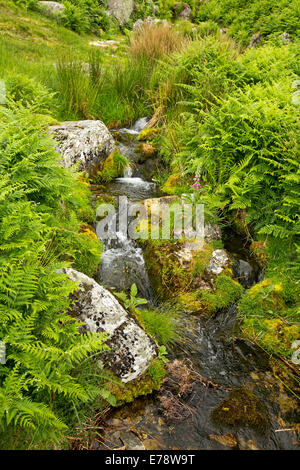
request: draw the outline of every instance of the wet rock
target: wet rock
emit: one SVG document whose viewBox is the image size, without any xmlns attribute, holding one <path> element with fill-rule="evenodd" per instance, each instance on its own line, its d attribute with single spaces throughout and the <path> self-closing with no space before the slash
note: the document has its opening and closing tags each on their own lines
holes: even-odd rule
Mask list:
<svg viewBox="0 0 300 470">
<path fill-rule="evenodd" d="M 61 3 L 53 1 L 38 1 L 38 6 L 41 11 L 48 15 L 58 15 L 63 13 L 65 9 L 65 6 Z"/>
<path fill-rule="evenodd" d="M 255 281 L 255 274 L 254 270 L 251 265 L 247 262 L 243 260 L 239 259 L 234 261 L 233 268 L 234 277 L 246 288 L 252 286 Z"/>
<path fill-rule="evenodd" d="M 217 275 L 221 273 L 224 269 L 226 267 L 229 265 L 230 261 L 226 251 L 223 249 L 219 249 L 214 251 L 213 251 L 212 255 L 210 259 L 209 265 L 207 268 L 207 273 Z"/>
<path fill-rule="evenodd" d="M 108 0 L 108 13 L 113 16 L 118 20 L 119 24 L 123 24 L 127 22 L 129 19 L 132 13 L 134 5 L 134 1 L 132 0 Z"/>
<path fill-rule="evenodd" d="M 91 278 L 71 268 L 66 268 L 62 270 L 73 281 L 78 283 L 78 291 L 74 294 L 76 301 L 72 308 L 71 315 L 76 317 L 81 321 L 86 323 L 86 330 L 92 332 L 107 332 L 109 336 L 108 344 L 112 350 L 107 355 L 107 360 L 108 364 L 112 369 L 116 376 L 120 378 L 124 383 L 134 380 L 143 374 L 157 354 L 157 349 L 155 344 L 146 333 L 125 310 L 111 293 Z"/>
<path fill-rule="evenodd" d="M 248 47 L 250 48 L 253 47 L 257 47 L 258 45 L 261 41 L 261 37 L 262 37 L 261 33 L 257 33 L 253 35 L 251 39 Z"/>
<path fill-rule="evenodd" d="M 123 443 L 126 447 L 126 450 L 145 450 L 145 447 L 143 443 L 134 433 L 129 431 L 130 432 L 121 432 L 120 434 L 120 438 Z"/>
<path fill-rule="evenodd" d="M 161 439 L 157 438 L 155 439 L 147 439 L 144 441 L 143 442 L 144 445 L 146 450 L 155 450 L 164 449 L 166 448 L 164 443 Z"/>
<path fill-rule="evenodd" d="M 111 152 L 115 150 L 115 144 L 112 136 L 103 122 L 99 120 L 95 121 L 91 120 L 86 120 L 82 121 L 70 121 L 64 122 L 59 125 L 49 127 L 49 131 L 54 137 L 58 141 L 57 150 L 63 157 L 63 163 L 66 168 L 78 164 L 78 171 L 85 171 L 92 173 L 94 169 L 98 167 L 101 162 L 106 159 Z"/>
</svg>

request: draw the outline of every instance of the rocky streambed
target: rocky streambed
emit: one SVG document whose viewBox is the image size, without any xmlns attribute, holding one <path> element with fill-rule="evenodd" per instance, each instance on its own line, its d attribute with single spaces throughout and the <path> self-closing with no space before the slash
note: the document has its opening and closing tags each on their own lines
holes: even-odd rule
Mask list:
<svg viewBox="0 0 300 470">
<path fill-rule="evenodd" d="M 67 273 L 72 277 L 79 277 L 84 295 L 80 294 L 77 307 L 88 309 L 84 319 L 91 331 L 106 331 L 113 337 L 110 364 L 116 375 L 128 386 L 131 380 L 142 374 L 158 353 L 156 345 L 107 290 L 128 291 L 135 282 L 139 296 L 148 300 L 149 305 L 164 309 L 163 297 L 180 312 L 176 319 L 179 334 L 166 366 L 167 374 L 160 390 L 117 408 L 112 408 L 105 416 L 104 431 L 96 437 L 91 446 L 100 449 L 296 449 L 299 444 L 299 409 L 297 399 L 289 390 L 291 378 L 288 371 L 278 359 L 269 357 L 264 351 L 240 338 L 236 335 L 237 300 L 243 291 L 262 279 L 263 274 L 252 257 L 243 239 L 232 232 L 224 231 L 209 223 L 205 228 L 205 247 L 197 257 L 184 243 L 162 244 L 133 240 L 124 235 L 116 223 L 116 236 L 104 240 L 102 257 L 97 276 L 97 282 L 75 272 Z M 147 118 L 142 118 L 131 129 L 120 129 L 112 133 L 121 153 L 127 156 L 130 163 L 123 175 L 100 187 L 94 185 L 94 202 L 105 199 L 113 201 L 117 206 L 119 196 L 126 196 L 130 204 L 143 201 L 144 205 L 163 198 L 164 202 L 172 203 L 173 197 L 164 197 L 150 176 L 159 162 L 155 148 L 150 144 L 137 139 L 147 124 Z M 72 128 L 73 144 L 68 146 L 62 128 L 56 128 L 51 131 L 63 135 L 59 150 L 66 155 L 66 163 L 94 166 L 94 156 L 89 151 L 91 137 L 95 141 L 95 131 L 101 133 L 94 143 L 97 158 L 103 159 L 116 145 L 111 136 L 93 121 L 73 125 L 66 125 Z M 179 286 L 186 286 L 186 293 L 181 295 Z M 84 129 L 84 140 L 79 138 L 80 129 Z"/>
<path fill-rule="evenodd" d="M 181 307 L 178 324 L 181 334 L 171 354 L 171 360 L 167 367 L 167 375 L 161 390 L 147 397 L 137 398 L 133 402 L 111 410 L 106 419 L 106 429 L 96 442 L 96 448 L 164 449 L 294 449 L 298 446 L 297 433 L 299 418 L 297 400 L 276 376 L 282 372 L 281 364 L 275 359 L 271 359 L 261 350 L 234 335 L 237 312 L 235 302 L 227 308 L 218 310 L 208 317 Z M 120 237 L 116 240 L 106 242 L 102 261 L 99 268 L 99 278 L 101 282 L 112 287 L 127 289 L 134 281 L 139 288 L 140 294 L 155 305 L 159 304 L 145 258 L 145 251 L 136 242 Z M 120 129 L 116 136 L 120 142 L 121 150 L 132 163 L 132 170 L 108 185 L 106 189 L 111 196 L 125 195 L 132 201 L 162 197 L 154 182 L 148 179 L 156 159 L 147 160 L 136 150 L 140 144 L 136 139 L 147 122 L 143 118 L 130 129 Z M 212 258 L 218 268 L 225 269 L 229 258 L 233 269 L 233 275 L 245 289 L 260 281 L 263 274 L 251 256 L 244 240 L 231 232 L 223 233 L 224 249 L 214 250 Z M 208 227 L 205 233 L 208 240 L 221 238 L 221 232 Z M 228 257 L 224 261 L 224 250 Z"/>
</svg>

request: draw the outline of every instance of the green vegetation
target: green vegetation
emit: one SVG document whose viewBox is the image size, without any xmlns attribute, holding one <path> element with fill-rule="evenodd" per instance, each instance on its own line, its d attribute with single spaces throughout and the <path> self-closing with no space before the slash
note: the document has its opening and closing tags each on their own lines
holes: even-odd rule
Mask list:
<svg viewBox="0 0 300 470">
<path fill-rule="evenodd" d="M 266 271 L 265 279 L 248 290 L 241 299 L 238 306 L 239 316 L 241 323 L 241 330 L 246 337 L 258 343 L 262 348 L 270 353 L 275 353 L 289 360 L 293 352 L 292 345 L 294 341 L 298 340 L 300 335 L 299 312 L 299 305 L 300 289 L 298 280 L 296 280 L 299 270 L 299 264 L 294 257 L 294 249 L 293 244 L 286 245 L 283 253 L 280 241 L 271 240 L 267 245 L 265 249 L 267 253 L 269 261 Z"/>
<path fill-rule="evenodd" d="M 99 242 L 79 232 L 82 221 L 77 209 L 89 207 L 88 190 L 75 173 L 65 169 L 61 166 L 52 141 L 45 133 L 32 111 L 19 106 L 12 110 L 2 108 L 1 113 L 0 138 L 1 153 L 0 160 L 1 194 L 0 217 L 1 272 L 0 281 L 0 338 L 6 343 L 7 363 L 0 366 L 0 425 L 8 448 L 16 448 L 43 441 L 50 445 L 61 438 L 67 430 L 67 424 L 62 421 L 56 407 L 56 397 L 71 406 L 81 402 L 89 403 L 95 396 L 95 387 L 82 386 L 73 375 L 78 365 L 92 352 L 105 350 L 105 334 L 78 335 L 80 324 L 66 314 L 71 304 L 70 296 L 77 287 L 57 270 L 70 264 L 88 274 L 86 266 L 92 266 L 100 256 Z M 25 431 L 21 436 L 16 435 L 18 427 Z M 103 381 L 99 383 L 98 392 L 103 385 Z"/>
<path fill-rule="evenodd" d="M 6 102 L 0 109 L 0 337 L 7 345 L 7 363 L 0 366 L 0 424 L 5 448 L 49 448 L 64 442 L 64 438 L 102 406 L 104 400 L 116 406 L 159 388 L 164 378 L 166 349 L 177 339 L 173 310 L 210 315 L 237 302 L 240 334 L 257 343 L 270 354 L 282 356 L 287 364 L 291 359 L 294 341 L 299 339 L 299 189 L 300 177 L 299 148 L 299 6 L 297 0 L 231 0 L 135 2 L 134 14 L 126 25 L 120 26 L 106 14 L 105 2 L 94 0 L 64 0 L 65 13 L 53 16 L 39 11 L 36 0 L 0 1 L 0 78 L 6 85 Z M 150 159 L 159 152 L 160 172 L 156 178 L 164 193 L 174 195 L 188 194 L 196 202 L 205 204 L 207 220 L 230 225 L 250 242 L 253 255 L 263 270 L 264 280 L 246 292 L 233 278 L 230 262 L 218 276 L 207 273 L 212 253 L 222 242 L 208 242 L 186 262 L 185 239 L 141 241 L 150 278 L 160 301 L 170 300 L 171 309 L 164 303 L 157 309 L 138 309 L 145 301 L 137 296 L 136 286 L 132 286 L 130 299 L 122 292 L 118 297 L 160 347 L 159 354 L 144 375 L 125 386 L 110 373 L 104 374 L 101 366 L 91 356 L 106 350 L 104 334 L 80 335 L 80 324 L 68 315 L 76 285 L 60 272 L 61 267 L 72 267 L 90 276 L 95 275 L 101 254 L 101 246 L 94 231 L 95 214 L 91 207 L 91 197 L 85 177 L 61 166 L 47 127 L 63 120 L 101 119 L 110 129 L 128 125 L 143 116 L 152 116 L 149 127 L 138 136 L 143 156 Z M 213 419 L 226 425 L 247 425 L 264 430 L 267 418 L 257 398 L 247 390 L 235 390 L 213 411 Z M 117 150 L 109 156 L 93 177 L 93 182 L 104 184 L 121 175 L 130 162 Z M 162 23 L 132 32 L 130 28 L 135 20 L 150 15 L 173 22 L 172 26 Z M 191 7 L 191 22 L 177 19 L 186 3 Z M 262 33 L 258 47 L 246 48 L 253 34 Z M 115 133 L 116 140 L 125 138 Z"/>
<path fill-rule="evenodd" d="M 197 17 L 198 21 L 204 21 L 211 20 L 228 29 L 228 33 L 244 45 L 248 44 L 252 35 L 256 33 L 261 33 L 264 38 L 273 39 L 278 38 L 280 33 L 287 32 L 295 39 L 300 37 L 299 16 L 299 4 L 297 0 L 279 0 L 275 1 L 265 0 L 255 0 L 250 2 L 246 0 L 225 0 L 221 2 L 218 0 L 209 0 L 202 3 L 198 10 Z"/>
</svg>

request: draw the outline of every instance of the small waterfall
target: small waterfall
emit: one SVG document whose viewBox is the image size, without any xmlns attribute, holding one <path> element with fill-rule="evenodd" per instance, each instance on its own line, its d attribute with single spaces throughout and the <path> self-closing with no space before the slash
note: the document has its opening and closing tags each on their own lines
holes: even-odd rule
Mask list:
<svg viewBox="0 0 300 470">
<path fill-rule="evenodd" d="M 109 287 L 113 287 L 117 290 L 129 291 L 133 282 L 137 285 L 139 296 L 151 301 L 153 296 L 146 268 L 142 250 L 135 241 L 129 238 L 123 233 L 118 230 L 118 224 L 117 215 L 113 215 L 108 227 L 114 235 L 109 239 L 104 242 L 104 248 L 100 265 L 98 271 L 99 282 Z M 146 181 L 139 177 L 133 177 L 132 165 L 129 164 L 124 171 L 124 177 L 116 178 L 107 188 L 109 193 L 115 196 L 126 195 L 129 199 L 140 200 L 151 197 L 156 193 L 156 183 Z M 121 132 L 133 135 L 138 135 L 148 122 L 149 118 L 142 118 L 135 123 L 131 129 L 122 129 L 118 132 Z M 135 149 L 121 144 L 120 147 L 121 152 L 131 159 Z M 117 226 L 117 232 L 111 229 Z M 133 142 L 133 147 L 138 144 Z"/>
<path fill-rule="evenodd" d="M 132 169 L 130 165 L 128 165 L 124 170 L 124 178 L 131 178 L 133 173 Z"/>
<path fill-rule="evenodd" d="M 146 126 L 148 122 L 151 119 L 148 117 L 143 117 L 136 121 L 132 127 L 128 129 L 127 128 L 123 128 L 118 130 L 119 133 L 124 133 L 128 134 L 135 135 L 137 136 Z"/>
</svg>

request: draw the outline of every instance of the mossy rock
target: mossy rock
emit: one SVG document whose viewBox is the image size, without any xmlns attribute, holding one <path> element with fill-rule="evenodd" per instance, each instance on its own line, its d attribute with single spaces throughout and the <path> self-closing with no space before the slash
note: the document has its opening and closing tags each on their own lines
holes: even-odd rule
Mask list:
<svg viewBox="0 0 300 470">
<path fill-rule="evenodd" d="M 222 273 L 216 279 L 213 285 L 212 285 L 202 280 L 202 287 L 200 287 L 196 290 L 191 292 L 181 293 L 178 296 L 176 300 L 177 304 L 186 312 L 195 313 L 201 313 L 202 315 L 209 316 L 217 311 L 228 307 L 234 303 L 242 294 L 243 288 L 239 283 L 227 275 Z"/>
<path fill-rule="evenodd" d="M 217 276 L 210 274 L 206 271 L 209 266 L 214 247 L 213 243 L 205 243 L 202 250 L 185 251 L 186 241 L 170 241 L 148 240 L 144 242 L 145 249 L 144 255 L 148 273 L 153 289 L 158 297 L 162 300 L 171 299 L 187 312 L 195 313 L 200 312 L 204 314 L 209 315 L 216 311 L 227 307 L 236 301 L 243 294 L 243 287 L 236 281 L 232 279 L 232 272 L 229 267 L 223 270 L 223 272 Z"/>
<path fill-rule="evenodd" d="M 135 152 L 138 153 L 140 153 L 143 161 L 144 161 L 157 155 L 157 149 L 152 144 L 146 143 L 141 143 L 135 148 Z"/>
<path fill-rule="evenodd" d="M 100 205 L 105 204 L 109 204 L 114 206 L 115 208 L 116 204 L 116 198 L 108 194 L 102 194 L 101 196 L 97 197 L 96 206 L 96 210 Z"/>
<path fill-rule="evenodd" d="M 249 289 L 239 302 L 238 309 L 238 314 L 241 321 L 240 330 L 248 338 L 258 343 L 270 352 L 282 355 L 290 359 L 293 352 L 292 345 L 294 341 L 299 339 L 300 334 L 299 313 L 297 313 L 297 306 L 286 303 L 286 287 L 284 283 L 284 277 L 280 283 L 277 279 L 266 279 Z"/>
<path fill-rule="evenodd" d="M 214 289 L 210 290 L 202 290 L 201 295 L 201 299 L 205 306 L 205 310 L 210 314 L 222 309 L 226 308 L 233 304 L 238 298 L 240 298 L 243 292 L 243 287 L 235 280 L 223 273 L 217 276 Z"/>
<path fill-rule="evenodd" d="M 211 418 L 215 424 L 224 425 L 231 427 L 240 426 L 247 426 L 262 432 L 266 430 L 268 423 L 267 413 L 264 404 L 249 390 L 242 388 L 238 388 L 231 391 L 228 397 L 226 398 L 212 411 Z"/>
<path fill-rule="evenodd" d="M 126 156 L 122 155 L 119 150 L 116 150 L 110 154 L 103 163 L 100 172 L 99 170 L 93 180 L 99 179 L 100 181 L 109 182 L 118 177 L 122 177 L 124 173 L 125 168 L 130 164 Z"/>
<path fill-rule="evenodd" d="M 147 129 L 143 129 L 138 136 L 137 140 L 140 141 L 152 141 L 158 136 L 159 132 L 159 130 L 155 128 L 145 128 Z"/>
<path fill-rule="evenodd" d="M 129 133 L 117 132 L 113 132 L 112 134 L 114 139 L 116 142 L 125 144 L 129 145 L 130 143 L 134 141 L 134 135 Z"/>
<path fill-rule="evenodd" d="M 113 376 L 109 388 L 110 393 L 115 396 L 116 400 L 116 406 L 120 406 L 125 403 L 129 403 L 138 397 L 150 394 L 160 389 L 162 383 L 165 376 L 165 369 L 164 365 L 160 359 L 155 359 L 144 374 L 136 379 L 129 382 L 125 384 L 120 381 L 117 377 Z"/>
<path fill-rule="evenodd" d="M 159 298 L 164 299 L 170 298 L 182 291 L 186 291 L 192 282 L 193 278 L 193 266 L 194 264 L 192 260 L 187 267 L 181 264 L 178 254 L 184 246 L 184 242 L 180 241 L 150 240 L 145 241 L 145 248 L 144 255 L 147 268 L 151 283 L 155 291 Z"/>
<path fill-rule="evenodd" d="M 80 228 L 79 232 L 85 235 L 91 239 L 95 241 L 99 242 L 99 241 L 94 228 L 91 225 L 87 224 L 82 224 L 80 227 Z"/>
<path fill-rule="evenodd" d="M 179 174 L 171 174 L 168 179 L 162 187 L 161 189 L 163 193 L 169 194 L 171 195 L 176 194 L 176 189 L 180 182 L 181 175 Z"/>
</svg>

